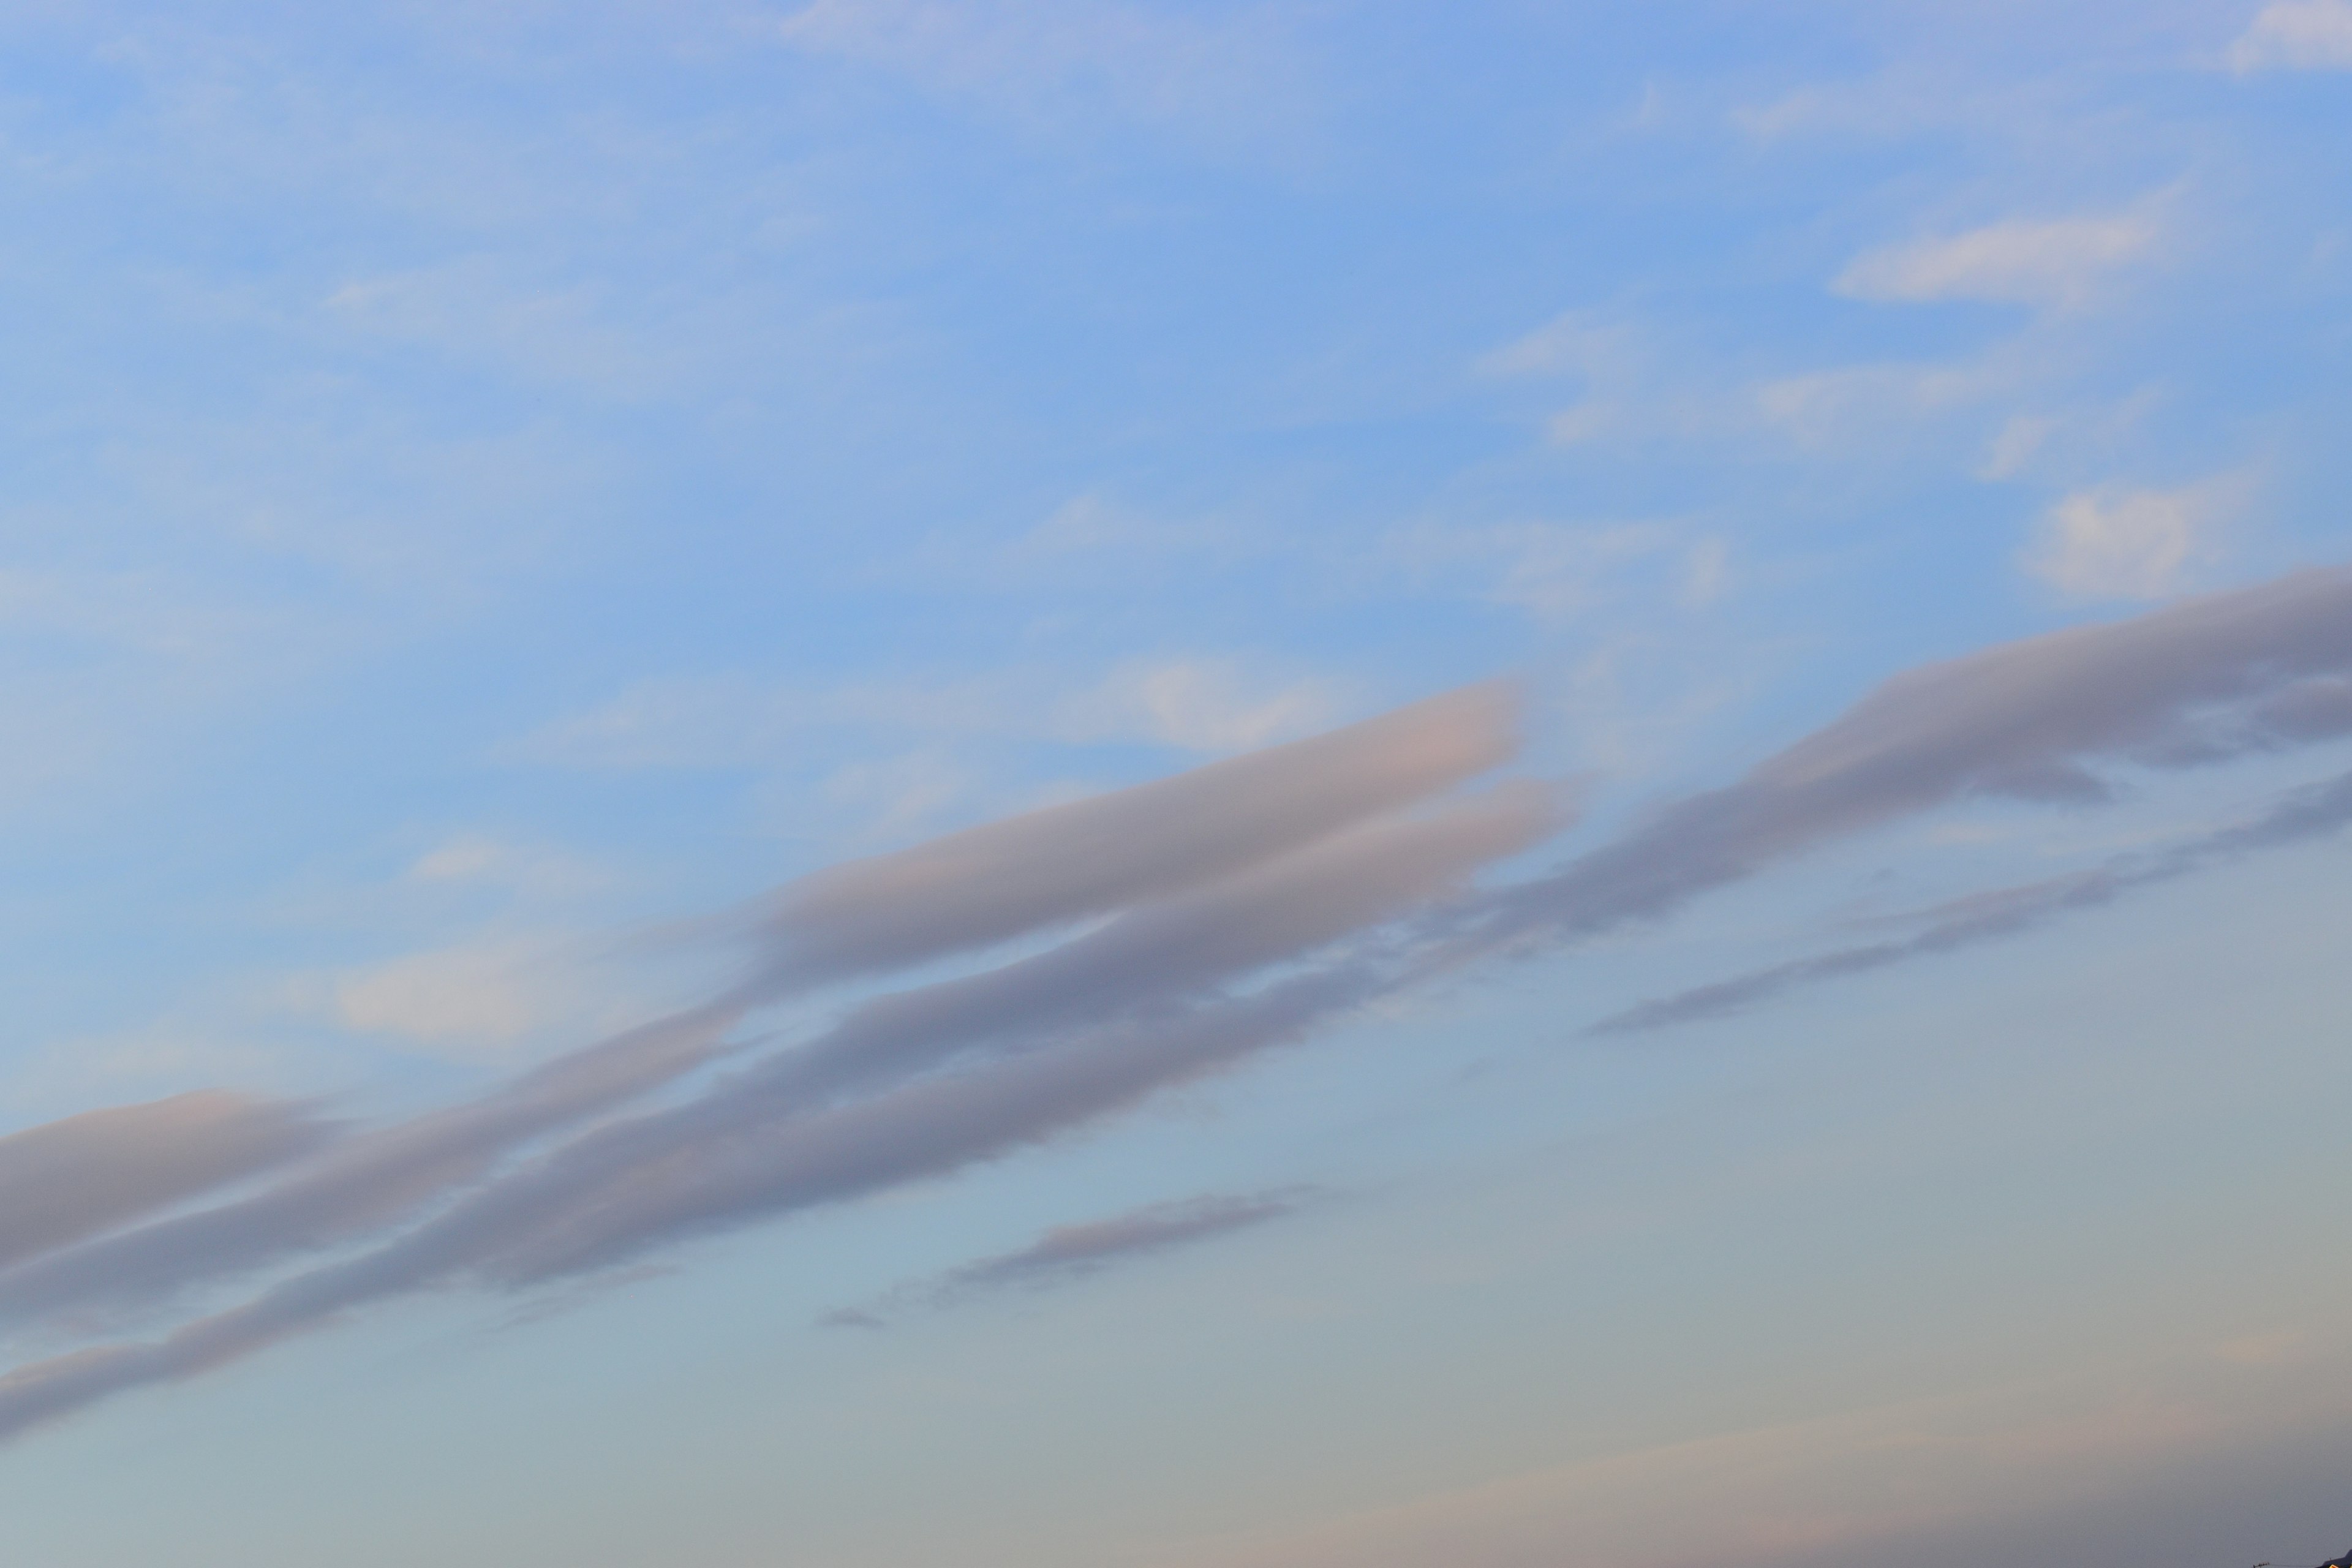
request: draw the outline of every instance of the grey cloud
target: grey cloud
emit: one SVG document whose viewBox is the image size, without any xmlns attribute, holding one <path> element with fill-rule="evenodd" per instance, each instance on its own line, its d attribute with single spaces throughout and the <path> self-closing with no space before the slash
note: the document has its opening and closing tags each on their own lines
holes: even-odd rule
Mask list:
<svg viewBox="0 0 2352 1568">
<path fill-rule="evenodd" d="M 2085 764 L 2102 760 L 2180 765 L 2341 733 L 2348 702 L 2335 678 L 2352 668 L 2352 568 L 2303 571 L 2263 585 L 2190 601 L 2126 622 L 2062 630 L 1907 672 L 1886 682 L 1830 724 L 1761 763 L 1738 784 L 1683 799 L 1621 839 L 1490 900 L 1474 943 L 1589 935 L 1632 919 L 1663 916 L 1696 897 L 1814 846 L 1973 794 L 2064 800 L 2104 799 L 2108 788 Z"/>
<path fill-rule="evenodd" d="M 829 1326 L 879 1326 L 890 1314 L 908 1307 L 943 1307 L 993 1290 L 1057 1283 L 1289 1215 L 1312 1194 L 1312 1189 L 1295 1188 L 1247 1195 L 1213 1194 L 1153 1205 L 1109 1218 L 1053 1228 L 1025 1247 L 956 1268 L 934 1279 L 898 1288 L 867 1306 L 831 1312 L 819 1321 Z"/>
<path fill-rule="evenodd" d="M 1192 893 L 1128 912 L 1094 931 L 1038 955 L 980 973 L 890 994 L 856 1009 L 824 1037 L 732 1087 L 770 1095 L 807 1096 L 919 1070 L 951 1052 L 1096 1019 L 1305 953 L 1442 894 L 1479 864 L 1529 847 L 1562 826 L 1562 812 L 1549 793 L 1524 780 L 1423 817 L 1379 822 L 1350 829 Z"/>
<path fill-rule="evenodd" d="M 703 1008 L 644 1026 L 535 1069 L 475 1101 L 344 1140 L 273 1185 L 231 1203 L 154 1222 L 0 1270 L 0 1317 L 18 1321 L 67 1308 L 151 1306 L 193 1286 L 241 1274 L 294 1255 L 334 1245 L 396 1223 L 421 1206 L 478 1177 L 506 1152 L 656 1087 L 710 1060 L 736 1014 Z"/>
<path fill-rule="evenodd" d="M 992 1062 L 982 1069 L 936 1075 L 845 1105 L 677 1144 L 661 1160 L 640 1163 L 607 1201 L 497 1241 L 480 1263 L 484 1277 L 509 1284 L 529 1283 L 629 1260 L 649 1247 L 919 1178 L 944 1174 L 1066 1133 L 1161 1090 L 1286 1042 L 1391 988 L 1391 973 L 1375 960 L 1359 959 L 1285 981 L 1247 997 L 1198 1002 Z"/>
<path fill-rule="evenodd" d="M 0 1268 L 97 1235 L 317 1149 L 334 1131 L 301 1108 L 221 1091 L 198 1091 L 143 1104 L 92 1111 L 0 1138 Z"/>
<path fill-rule="evenodd" d="M 730 1223 L 748 1172 L 772 1157 L 790 1165 L 803 1143 L 824 1144 L 839 1126 L 894 1126 L 929 1095 L 987 1097 L 1001 1080 L 1051 1098 L 1054 1064 L 1073 1072 L 1119 1040 L 1156 1041 L 1166 1019 L 1187 1039 L 1206 1026 L 1199 995 L 1215 984 L 1307 952 L 1446 890 L 1476 866 L 1535 843 L 1557 820 L 1546 792 L 1515 787 L 1456 804 L 1442 813 L 1361 828 L 1168 906 L 1144 910 L 1055 951 L 982 975 L 898 994 L 803 1050 L 721 1083 L 691 1102 L 593 1131 L 462 1205 L 437 1226 L 478 1256 L 561 1254 L 578 1262 L 523 1265 L 524 1277 L 602 1265 L 666 1240 L 672 1229 Z M 1002 1068 L 914 1086 L 910 1099 L 868 1098 L 827 1117 L 810 1113 L 811 1092 L 890 1083 L 992 1040 L 1047 1065 Z M 1131 1064 L 1149 1068 L 1155 1049 L 1137 1044 Z"/>
<path fill-rule="evenodd" d="M 1516 753 L 1517 692 L 1506 683 L 1486 683 L 1444 694 L 1351 726 L 1107 795 L 1065 804 L 966 830 L 897 854 L 856 861 L 814 874 L 779 893 L 757 923 L 772 952 L 751 987 L 755 994 L 909 964 L 1009 940 L 1024 932 L 1172 896 L 1428 796 L 1501 764 Z"/>
<path fill-rule="evenodd" d="M 980 976 L 901 994 L 922 1004 L 857 1011 L 827 1048 L 777 1059 L 822 1064 L 805 1083 L 866 1089 L 865 1098 L 831 1105 L 792 1091 L 792 1071 L 741 1072 L 687 1105 L 595 1130 L 368 1253 L 294 1277 L 251 1301 L 143 1345 L 113 1346 L 36 1364 L 0 1383 L 0 1434 L 121 1388 L 197 1372 L 371 1301 L 461 1279 L 512 1289 L 608 1268 L 689 1237 L 961 1168 L 1061 1135 L 1166 1088 L 1289 1039 L 1394 983 L 1376 955 L 1360 955 L 1234 998 L 1215 989 L 1222 982 L 1304 955 L 1454 890 L 1476 866 L 1530 846 L 1556 827 L 1559 815 L 1549 792 L 1521 783 L 1427 813 L 1314 835 L 1291 852 L 1124 916 L 1055 950 Z M 960 1069 L 908 1077 L 992 1041 L 998 1054 Z M 284 1231 L 288 1215 L 247 1209 L 240 1226 Z M 160 1250 L 175 1283 L 185 1275 L 184 1246 Z M 123 1258 L 89 1258 L 100 1273 L 120 1276 Z"/>
<path fill-rule="evenodd" d="M 1381 973 L 1360 962 L 1285 981 L 1251 998 L 1194 1006 L 1175 1017 L 1014 1058 L 983 1073 L 940 1076 L 799 1121 L 782 1140 L 738 1136 L 676 1153 L 677 1169 L 643 1172 L 653 1190 L 636 1218 L 657 1219 L 665 1241 L 743 1220 L 843 1200 L 923 1176 L 941 1174 L 1035 1143 L 1119 1109 L 1171 1082 L 1197 1076 L 1303 1034 L 1383 990 Z M 445 1219 L 351 1261 L 321 1267 L 275 1286 L 247 1305 L 198 1320 L 154 1342 L 99 1346 L 22 1366 L 0 1380 L 0 1438 L 6 1438 L 119 1391 L 201 1373 L 329 1322 L 357 1306 L 447 1279 L 467 1263 L 491 1281 L 520 1285 L 616 1261 L 645 1240 L 642 1225 L 617 1240 L 605 1226 L 540 1235 L 481 1264 L 479 1237 Z"/>
<path fill-rule="evenodd" d="M 2119 856 L 2088 871 L 1962 899 L 1926 912 L 1924 928 L 1905 939 L 1864 944 L 1769 967 L 1653 1000 L 1604 1019 L 1585 1031 L 1592 1035 L 1637 1033 L 1741 1012 L 1789 991 L 2023 933 L 2068 914 L 2104 906 L 2139 888 L 2178 879 L 2242 856 L 2304 842 L 2338 831 L 2352 821 L 2352 773 L 2291 793 L 2255 820 L 2155 853 Z"/>
<path fill-rule="evenodd" d="M 1728 787 L 1688 797 L 1552 874 L 1491 894 L 1464 890 L 1470 871 L 1538 839 L 1551 825 L 1538 795 L 1506 791 L 1415 817 L 1399 813 L 1508 755 L 1508 700 L 1497 688 L 1453 694 L 1345 731 L 824 873 L 786 890 L 760 918 L 771 961 L 755 981 L 698 1016 L 709 1031 L 597 1104 L 617 1104 L 708 1059 L 737 1005 L 806 983 L 926 961 L 1092 916 L 1112 918 L 1050 952 L 867 1004 L 799 1050 L 779 1051 L 677 1105 L 605 1123 L 501 1173 L 498 1159 L 584 1113 L 528 1116 L 463 1106 L 441 1146 L 434 1118 L 383 1135 L 433 1150 L 320 1184 L 312 1174 L 219 1212 L 225 1265 L 172 1221 L 47 1259 L 82 1269 L 63 1292 L 34 1265 L 0 1274 L 0 1310 L 18 1310 L 229 1273 L 415 1216 L 421 1202 L 459 1193 L 448 1207 L 360 1255 L 315 1268 L 152 1342 L 102 1347 L 26 1367 L 0 1383 L 0 1434 L 121 1387 L 202 1370 L 374 1300 L 439 1284 L 526 1289 L 614 1268 L 709 1233 L 958 1171 L 1076 1132 L 1167 1089 L 1281 1045 L 1448 966 L 1504 949 L 1528 951 L 1653 915 L 1809 848 L 1977 792 L 2095 800 L 2105 790 L 2093 765 L 2180 766 L 2342 734 L 2352 719 L 2352 574 L 2336 568 L 2181 605 L 2132 621 L 2036 637 L 1901 676 Z M 1905 942 L 1947 941 L 2114 895 L 2095 874 L 1963 914 Z M 2302 831 L 2336 808 L 2318 799 L 2289 803 L 2239 842 Z"/>
</svg>

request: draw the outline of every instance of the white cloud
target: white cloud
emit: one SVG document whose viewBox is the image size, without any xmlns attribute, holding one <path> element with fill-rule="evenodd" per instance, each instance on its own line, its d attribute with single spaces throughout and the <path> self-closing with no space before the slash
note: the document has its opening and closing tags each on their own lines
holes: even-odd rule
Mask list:
<svg viewBox="0 0 2352 1568">
<path fill-rule="evenodd" d="M 2241 74 L 2269 68 L 2305 69 L 2352 69 L 2352 0 L 2275 0 L 2259 12 L 2248 28 L 2231 46 L 2226 58 L 2231 68 Z"/>
<path fill-rule="evenodd" d="M 2146 257 L 2160 236 L 2157 223 L 2144 213 L 2130 213 L 2038 221 L 2011 219 L 1947 237 L 1924 239 L 1870 251 L 1855 259 L 1833 283 L 1837 292 L 1858 299 L 1891 301 L 1970 300 L 2050 306 L 2074 306 L 2088 301 L 2102 280 L 2116 269 Z"/>
<path fill-rule="evenodd" d="M 2019 562 L 2026 572 L 2063 592 L 2085 597 L 2157 599 L 2181 589 L 2191 567 L 2210 552 L 2212 533 L 2236 512 L 2244 499 L 2244 481 L 2237 476 L 2228 476 L 2173 489 L 2103 487 L 2068 494 L 2050 509 Z"/>
<path fill-rule="evenodd" d="M 338 974 L 331 982 L 327 1010 L 340 1026 L 360 1033 L 389 1037 L 414 1049 L 462 1060 L 495 1060 L 520 1054 L 559 1028 L 593 1028 L 614 1013 L 610 995 L 596 994 L 551 940 L 506 937 L 415 953 Z"/>
</svg>

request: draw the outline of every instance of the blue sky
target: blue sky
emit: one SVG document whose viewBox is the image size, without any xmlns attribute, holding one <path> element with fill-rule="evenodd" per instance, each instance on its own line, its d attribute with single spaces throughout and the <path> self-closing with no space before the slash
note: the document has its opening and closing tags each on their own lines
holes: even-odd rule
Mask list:
<svg viewBox="0 0 2352 1568">
<path fill-rule="evenodd" d="M 741 1563 L 1298 1568 L 1404 1564 L 2314 1562 L 2352 1541 L 2336 1483 L 2352 1440 L 2336 1216 L 2351 721 L 2352 5 L 2341 0 L 1598 5 L 817 0 L 812 5 L 19 5 L 0 19 L 1 925 L 11 1025 L 0 1039 L 0 1510 L 12 1555 L 45 1564 Z"/>
</svg>

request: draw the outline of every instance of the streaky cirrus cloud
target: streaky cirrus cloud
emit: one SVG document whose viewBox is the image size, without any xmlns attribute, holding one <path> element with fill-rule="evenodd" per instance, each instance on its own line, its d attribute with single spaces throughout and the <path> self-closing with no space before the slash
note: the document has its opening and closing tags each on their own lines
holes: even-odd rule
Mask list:
<svg viewBox="0 0 2352 1568">
<path fill-rule="evenodd" d="M 2073 913 L 2105 906 L 2139 889 L 2179 879 L 2234 858 L 2331 836 L 2352 823 L 2352 773 L 2290 792 L 2255 819 L 2154 852 L 2126 852 L 2088 870 L 1953 900 L 1911 917 L 1921 928 L 1901 939 L 1856 945 L 1758 970 L 1640 1004 L 1589 1026 L 1588 1036 L 1637 1033 L 1741 1013 L 1789 992 L 2026 933 Z"/>
<path fill-rule="evenodd" d="M 1853 261 L 1833 283 L 1836 292 L 1861 300 L 1911 302 L 1960 300 L 2045 306 L 2075 306 L 2086 302 L 2112 272 L 2149 254 L 2160 236 L 2157 224 L 2146 214 L 2124 213 L 2042 220 L 2010 219 L 1956 235 L 1902 243 L 1869 251 Z"/>
<path fill-rule="evenodd" d="M 1738 783 L 1671 803 L 1634 829 L 1552 873 L 1491 894 L 1456 941 L 1467 948 L 1592 935 L 1633 920 L 1664 917 L 1705 892 L 1746 879 L 1801 852 L 1971 795 L 2084 804 L 2108 799 L 2112 787 L 2088 767 L 2095 763 L 2185 767 L 2331 736 L 2352 659 L 2352 567 L 2309 568 L 2256 586 L 2207 595 L 2121 622 L 2072 627 L 1912 670 L 1888 680 L 1829 724 L 1760 763 Z"/>
<path fill-rule="evenodd" d="M 74 1243 L 313 1152 L 337 1131 L 304 1107 L 215 1090 L 185 1093 L 146 1103 L 90 1111 L 0 1138 L 0 1268 Z"/>
<path fill-rule="evenodd" d="M 822 1327 L 882 1327 L 894 1315 L 911 1308 L 942 1308 L 997 1290 L 1063 1284 L 1103 1270 L 1286 1215 L 1313 1195 L 1312 1189 L 1294 1188 L 1250 1194 L 1210 1194 L 1155 1204 L 1105 1219 L 1052 1227 L 1025 1247 L 965 1264 L 930 1279 L 901 1286 L 862 1306 L 837 1310 L 818 1320 Z"/>
</svg>

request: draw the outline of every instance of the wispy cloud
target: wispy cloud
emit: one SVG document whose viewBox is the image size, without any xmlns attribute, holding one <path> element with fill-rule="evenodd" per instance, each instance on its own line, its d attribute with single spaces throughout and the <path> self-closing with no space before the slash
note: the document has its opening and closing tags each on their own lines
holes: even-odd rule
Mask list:
<svg viewBox="0 0 2352 1568">
<path fill-rule="evenodd" d="M 1249 750 L 1307 733 L 1332 722 L 1349 704 L 1338 683 L 1326 678 L 1275 676 L 1229 654 L 1125 659 L 1091 684 L 1075 688 L 1026 672 L 937 681 L 866 682 L 826 690 L 733 677 L 640 681 L 599 708 L 543 728 L 509 749 L 520 760 L 564 766 L 738 768 L 769 763 L 819 731 L 845 731 L 938 739 L 1013 738 L 1070 745 L 1143 742 L 1206 755 Z"/>
<path fill-rule="evenodd" d="M 1701 894 L 1745 879 L 1798 853 L 1971 795 L 2085 803 L 2107 799 L 2111 788 L 2091 767 L 2099 762 L 2189 765 L 2257 745 L 2253 715 L 2313 681 L 2352 670 L 2352 569 L 2309 570 L 2259 586 L 2190 601 L 2117 624 L 2071 628 L 1909 671 L 1880 686 L 1837 720 L 1757 766 L 1741 782 L 1671 804 L 1643 826 L 1551 873 L 1493 895 L 1477 941 L 1561 940 L 1673 912 Z"/>
<path fill-rule="evenodd" d="M 1969 300 L 2045 306 L 2075 306 L 2087 302 L 2116 270 L 2148 258 L 2161 237 L 2161 227 L 2144 211 L 2042 220 L 2011 219 L 1948 237 L 1918 239 L 1867 252 L 1850 264 L 1832 285 L 1839 293 L 1862 300 L 1915 302 Z"/>
<path fill-rule="evenodd" d="M 2292 792 L 2254 820 L 2158 851 L 2121 855 L 2091 870 L 1957 900 L 1916 916 L 1922 929 L 1897 940 L 1860 944 L 1738 975 L 1638 1005 L 1591 1026 L 1588 1035 L 1631 1034 L 1738 1014 L 1790 992 L 2027 933 L 2071 914 L 2104 907 L 2136 890 L 2176 879 L 2261 851 L 2301 844 L 2339 832 L 2352 821 L 2352 775 Z M 2310 694 L 2315 701 L 2333 705 L 2312 740 L 2352 732 L 2352 688 L 2337 680 Z"/>
<path fill-rule="evenodd" d="M 2266 69 L 2352 70 L 2352 0 L 2273 0 L 2257 14 L 2245 33 L 2233 42 L 2227 53 L 2228 65 L 2241 75 Z"/>
<path fill-rule="evenodd" d="M 911 1309 L 949 1307 L 978 1296 L 1010 1289 L 1036 1289 L 1070 1282 L 1105 1270 L 1292 1214 L 1312 1193 L 1294 1189 L 1250 1195 L 1211 1195 L 1153 1205 L 1110 1218 L 1055 1227 L 1024 1247 L 956 1268 L 932 1279 L 905 1284 L 864 1305 L 830 1311 L 819 1322 L 834 1327 L 880 1327 L 892 1317 Z"/>
</svg>

